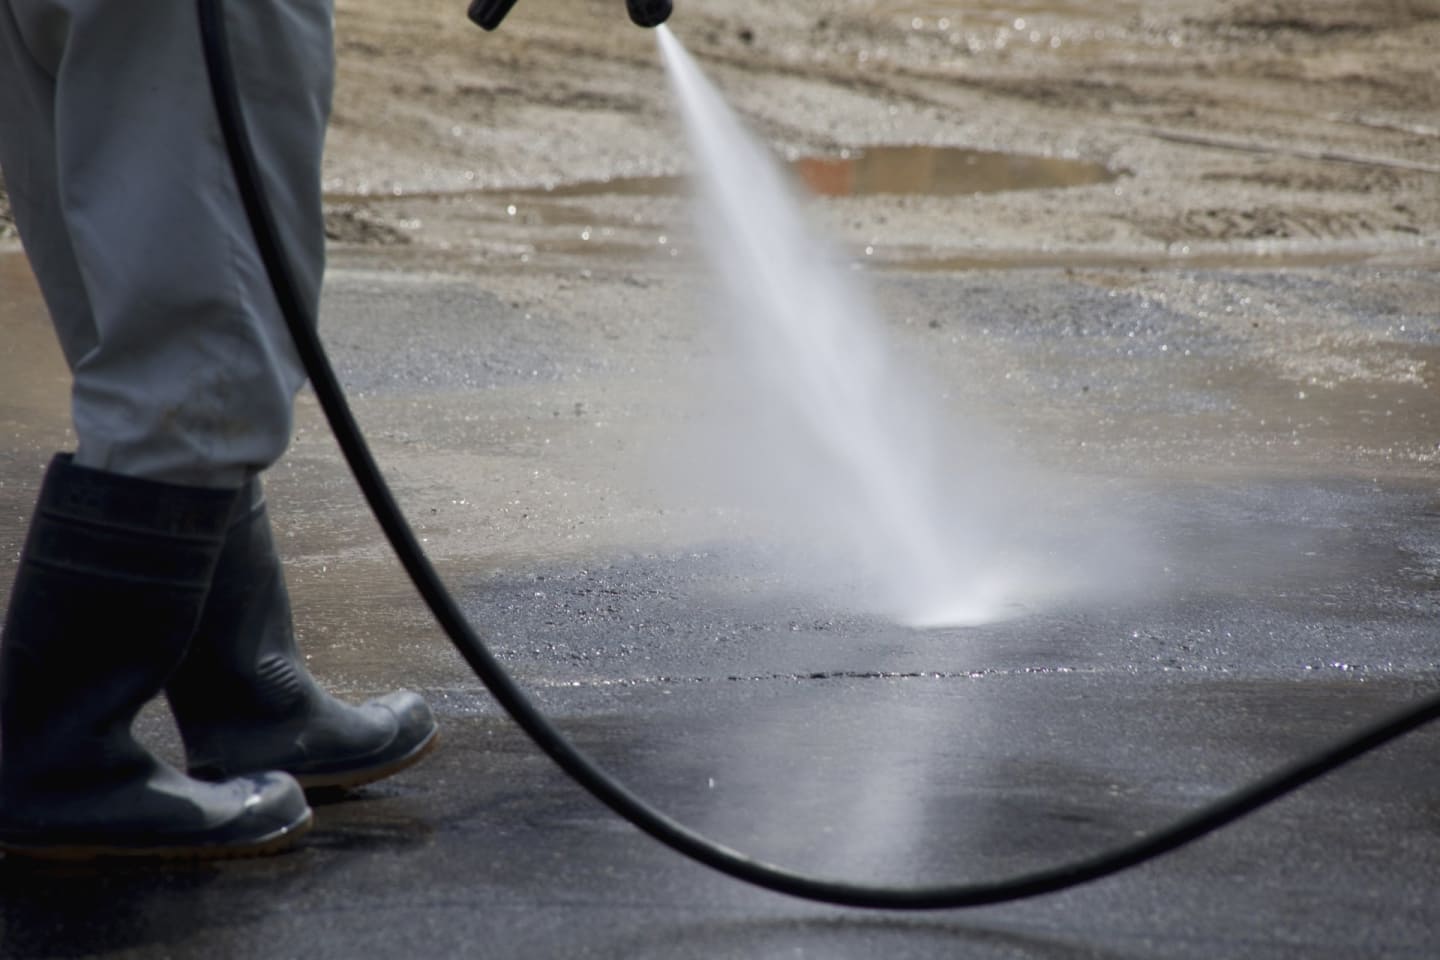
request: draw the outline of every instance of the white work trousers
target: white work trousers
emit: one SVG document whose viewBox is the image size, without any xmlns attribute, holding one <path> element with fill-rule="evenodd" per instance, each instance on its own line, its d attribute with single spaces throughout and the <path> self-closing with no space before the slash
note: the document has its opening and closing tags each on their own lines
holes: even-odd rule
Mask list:
<svg viewBox="0 0 1440 960">
<path fill-rule="evenodd" d="M 236 486 L 280 457 L 290 439 L 294 398 L 305 378 L 265 276 L 231 173 L 209 89 L 193 0 L 0 0 L 0 159 L 15 218 L 73 376 L 72 410 L 80 465 L 156 480 L 207 486 Z M 263 177 L 305 304 L 317 307 L 324 262 L 320 163 L 333 83 L 333 0 L 227 0 L 224 6 L 239 88 Z"/>
</svg>

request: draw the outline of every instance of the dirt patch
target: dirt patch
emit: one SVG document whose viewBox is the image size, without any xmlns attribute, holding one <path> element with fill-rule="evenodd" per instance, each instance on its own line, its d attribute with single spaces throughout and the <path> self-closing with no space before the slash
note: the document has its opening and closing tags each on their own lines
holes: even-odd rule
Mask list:
<svg viewBox="0 0 1440 960">
<path fill-rule="evenodd" d="M 1132 3 L 913 4 L 888 0 L 817 0 L 802 7 L 738 0 L 720 7 L 680 6 L 670 25 L 748 123 L 782 156 L 837 157 L 843 150 L 908 145 L 1015 153 L 1095 163 L 1126 174 L 1119 182 L 982 196 L 832 197 L 822 204 L 839 240 L 882 261 L 1047 254 L 1105 256 L 1383 255 L 1430 263 L 1440 257 L 1440 88 L 1433 83 L 1433 51 L 1440 42 L 1440 0 L 1401 0 L 1372 4 L 1275 0 Z M 652 36 L 629 25 L 618 6 L 575 0 L 525 0 L 494 34 L 475 30 L 449 0 L 423 0 L 399 12 L 377 0 L 349 0 L 339 8 L 340 85 L 327 169 L 333 239 L 357 248 L 402 244 L 484 265 L 590 255 L 603 228 L 632 263 L 662 237 L 685 236 L 685 205 L 668 198 L 555 195 L 533 204 L 534 192 L 564 184 L 683 175 L 690 165 Z"/>
</svg>

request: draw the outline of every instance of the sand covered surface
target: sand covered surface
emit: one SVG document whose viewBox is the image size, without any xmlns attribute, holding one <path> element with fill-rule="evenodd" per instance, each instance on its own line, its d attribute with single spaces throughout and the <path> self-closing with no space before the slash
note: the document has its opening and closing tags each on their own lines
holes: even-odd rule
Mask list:
<svg viewBox="0 0 1440 960">
<path fill-rule="evenodd" d="M 1440 43 L 1440 0 L 1396 0 L 1361 5 L 1337 0 L 1203 0 L 926 3 L 819 0 L 796 6 L 749 0 L 705 4 L 680 0 L 670 26 L 756 133 L 781 156 L 809 167 L 838 240 L 879 262 L 973 265 L 1168 261 L 1306 263 L 1373 259 L 1429 265 L 1440 242 L 1440 98 L 1432 53 Z M 523 0 L 494 34 L 472 26 L 459 0 L 424 0 L 400 6 L 375 0 L 339 0 L 337 11 L 339 79 L 326 171 L 331 241 L 366 261 L 506 267 L 544 257 L 635 262 L 654 255 L 677 257 L 687 217 L 682 177 L 692 168 L 652 33 L 631 26 L 619 0 Z M 996 166 L 970 189 L 935 189 L 936 169 L 954 149 L 1001 155 L 1041 169 L 1039 180 Z M 849 197 L 835 170 L 878 148 L 900 149 L 879 177 Z M 0 187 L 0 243 L 17 240 Z M 1087 183 L 1096 167 L 1113 177 Z"/>
</svg>

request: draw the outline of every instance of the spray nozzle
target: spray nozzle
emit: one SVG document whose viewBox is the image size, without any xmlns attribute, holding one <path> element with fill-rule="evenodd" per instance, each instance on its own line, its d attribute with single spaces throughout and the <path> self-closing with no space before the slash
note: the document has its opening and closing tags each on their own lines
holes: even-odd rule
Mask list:
<svg viewBox="0 0 1440 960">
<path fill-rule="evenodd" d="M 640 27 L 651 28 L 656 27 L 664 23 L 670 16 L 673 11 L 673 5 L 672 0 L 627 0 L 627 5 L 631 21 Z"/>
<path fill-rule="evenodd" d="M 638 26 L 649 28 L 658 26 L 666 21 L 674 10 L 672 0 L 626 0 L 630 19 Z M 468 9 L 468 16 L 474 23 L 487 30 L 496 29 L 517 0 L 472 0 Z"/>
</svg>

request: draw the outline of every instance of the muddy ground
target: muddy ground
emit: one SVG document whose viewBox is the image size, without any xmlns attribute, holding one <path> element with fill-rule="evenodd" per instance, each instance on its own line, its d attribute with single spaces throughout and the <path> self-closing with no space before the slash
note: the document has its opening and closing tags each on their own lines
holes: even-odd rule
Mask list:
<svg viewBox="0 0 1440 960">
<path fill-rule="evenodd" d="M 776 150 L 794 157 L 835 158 L 844 150 L 893 144 L 959 147 L 1090 161 L 1121 175 L 1113 182 L 1070 188 L 939 198 L 925 196 L 836 198 L 828 205 L 835 232 L 883 261 L 951 258 L 1073 260 L 1261 255 L 1353 258 L 1378 254 L 1431 262 L 1440 223 L 1440 89 L 1433 80 L 1440 2 L 1417 0 L 1364 4 L 1325 2 L 959 3 L 812 2 L 797 6 L 760 2 L 682 3 L 671 25 L 747 120 Z M 591 245 L 647 251 L 684 213 L 666 198 L 603 195 L 564 200 L 510 197 L 561 184 L 683 173 L 689 165 L 651 36 L 626 23 L 619 1 L 526 0 L 493 35 L 468 27 L 454 2 L 429 0 L 399 10 L 377 2 L 342 0 L 339 13 L 341 80 L 327 172 L 336 240 L 445 250 L 469 263 L 504 265 L 535 249 L 571 251 L 584 245 L 579 228 L 592 224 Z M 385 198 L 395 193 L 444 192 L 444 198 Z"/>
</svg>

